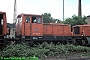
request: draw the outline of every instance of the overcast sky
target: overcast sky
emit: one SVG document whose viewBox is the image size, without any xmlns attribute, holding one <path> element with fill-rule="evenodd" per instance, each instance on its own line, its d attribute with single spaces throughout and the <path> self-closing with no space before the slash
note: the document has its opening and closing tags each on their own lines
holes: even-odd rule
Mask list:
<svg viewBox="0 0 90 60">
<path fill-rule="evenodd" d="M 63 20 L 63 0 L 17 0 L 17 15 L 21 13 L 36 14 L 42 14 L 48 12 L 46 13 L 51 13 L 52 17 L 58 19 Z M 7 20 L 8 23 L 13 23 L 13 15 L 14 11 L 13 13 L 14 9 L 14 0 L 0 0 L 0 11 L 3 11 L 7 13 L 7 18 L 8 22 Z M 76 15 L 78 15 L 78 0 L 65 0 L 65 18 L 69 17 L 73 17 L 71 16 L 75 14 Z M 90 0 L 82 0 L 82 15 L 87 15 L 85 16 L 90 15 Z"/>
</svg>

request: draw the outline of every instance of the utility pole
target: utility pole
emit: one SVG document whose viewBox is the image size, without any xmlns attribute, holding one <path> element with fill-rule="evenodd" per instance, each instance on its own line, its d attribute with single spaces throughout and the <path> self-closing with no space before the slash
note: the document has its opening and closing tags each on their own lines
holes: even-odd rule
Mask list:
<svg viewBox="0 0 90 60">
<path fill-rule="evenodd" d="M 14 0 L 14 12 L 13 23 L 13 32 L 12 36 L 15 38 L 14 28 L 16 23 L 17 17 L 17 9 L 16 4 L 16 0 Z"/>
<path fill-rule="evenodd" d="M 81 6 L 82 8 L 81 4 L 81 0 L 78 0 L 78 16 L 81 16 L 82 18 L 82 9 Z"/>
<path fill-rule="evenodd" d="M 64 0 L 63 1 L 63 22 L 64 20 Z"/>
<path fill-rule="evenodd" d="M 64 20 L 64 0 L 63 1 L 63 22 Z M 64 39 L 64 24 L 63 26 L 63 41 Z"/>
</svg>

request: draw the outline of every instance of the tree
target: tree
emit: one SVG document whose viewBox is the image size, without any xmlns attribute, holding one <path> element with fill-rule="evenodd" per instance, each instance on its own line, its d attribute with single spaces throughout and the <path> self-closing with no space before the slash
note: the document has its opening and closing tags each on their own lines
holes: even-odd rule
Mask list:
<svg viewBox="0 0 90 60">
<path fill-rule="evenodd" d="M 61 23 L 61 20 L 57 19 L 53 19 L 54 24 L 55 22 L 60 23 Z"/>
<path fill-rule="evenodd" d="M 66 18 L 65 21 L 62 22 L 65 24 L 71 24 L 71 26 L 78 25 L 88 24 L 87 23 L 86 21 L 85 21 L 87 17 L 86 16 L 82 17 L 74 15 L 73 14 L 72 18 Z"/>
<path fill-rule="evenodd" d="M 54 22 L 53 21 L 53 20 L 50 13 L 45 13 L 41 15 L 43 16 L 43 22 L 46 23 Z"/>
<path fill-rule="evenodd" d="M 51 22 L 55 23 L 57 20 L 57 24 L 58 23 L 62 22 L 58 19 L 54 19 L 53 16 L 52 18 L 50 13 L 44 13 L 43 15 L 42 13 L 43 19 L 43 23 L 51 23 Z"/>
</svg>

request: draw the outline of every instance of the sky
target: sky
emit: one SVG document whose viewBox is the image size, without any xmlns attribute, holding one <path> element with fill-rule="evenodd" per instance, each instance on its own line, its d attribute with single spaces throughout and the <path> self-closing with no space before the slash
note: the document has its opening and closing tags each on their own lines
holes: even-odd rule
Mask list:
<svg viewBox="0 0 90 60">
<path fill-rule="evenodd" d="M 17 0 L 17 15 L 22 13 L 31 14 L 39 14 L 40 15 L 46 13 L 50 13 L 52 17 L 56 19 L 63 20 L 63 4 L 63 0 Z M 9 23 L 13 23 L 13 19 L 14 9 L 14 0 L 0 0 L 0 11 L 6 12 L 7 16 L 7 22 Z M 72 15 L 76 14 L 74 15 L 78 15 L 78 0 L 64 0 L 65 3 L 64 4 L 65 5 L 64 8 L 65 9 L 64 12 L 64 18 L 72 17 Z M 82 0 L 82 16 L 85 15 L 86 16 L 90 15 L 90 2 L 89 4 L 90 0 Z"/>
</svg>

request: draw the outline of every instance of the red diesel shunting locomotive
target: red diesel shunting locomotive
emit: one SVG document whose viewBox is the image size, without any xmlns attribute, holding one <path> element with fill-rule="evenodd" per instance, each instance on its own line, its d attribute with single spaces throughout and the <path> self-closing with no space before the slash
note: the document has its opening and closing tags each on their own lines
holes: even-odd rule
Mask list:
<svg viewBox="0 0 90 60">
<path fill-rule="evenodd" d="M 64 24 L 59 24 L 55 23 L 51 24 L 47 23 L 49 24 L 43 23 L 43 20 L 41 15 L 26 14 L 20 14 L 20 16 L 19 14 L 17 18 L 18 20 L 16 24 L 16 35 L 17 37 L 21 37 L 22 42 L 23 41 L 27 40 L 32 41 L 59 41 L 57 42 L 63 41 L 67 41 L 68 39 L 68 37 L 73 36 L 71 34 L 71 30 L 70 25 Z"/>
</svg>

